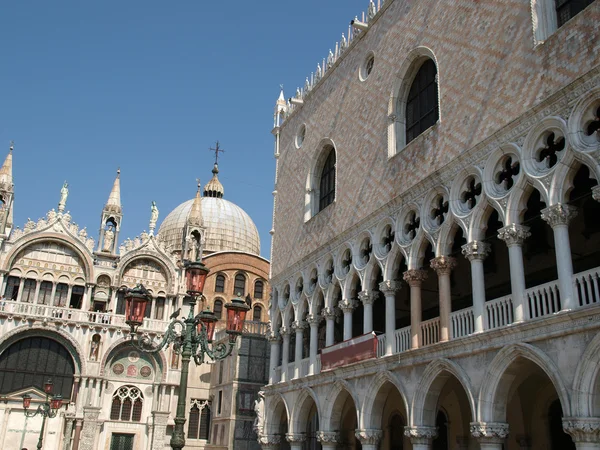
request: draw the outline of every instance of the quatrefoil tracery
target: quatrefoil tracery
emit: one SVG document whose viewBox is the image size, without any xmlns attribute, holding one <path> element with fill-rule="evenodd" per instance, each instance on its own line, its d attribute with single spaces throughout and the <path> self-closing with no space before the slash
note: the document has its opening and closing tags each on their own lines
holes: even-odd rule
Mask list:
<svg viewBox="0 0 600 450">
<path fill-rule="evenodd" d="M 404 232 L 405 236 L 411 240 L 415 237 L 418 230 L 420 226 L 420 219 L 415 211 L 413 211 L 409 214 L 407 223 L 404 226 Z"/>
<path fill-rule="evenodd" d="M 544 147 L 538 150 L 537 160 L 540 164 L 545 162 L 547 170 L 554 167 L 558 162 L 560 152 L 564 150 L 566 142 L 564 137 L 562 136 L 557 137 L 555 133 L 551 131 L 545 140 L 546 143 Z"/>
<path fill-rule="evenodd" d="M 594 120 L 591 121 L 587 127 L 586 132 L 587 136 L 590 136 L 597 132 L 599 139 L 600 137 L 600 105 L 595 112 L 594 115 Z"/>
<path fill-rule="evenodd" d="M 448 201 L 445 201 L 443 195 L 439 195 L 433 203 L 434 208 L 432 210 L 430 215 L 431 219 L 437 226 L 441 226 L 445 220 L 445 216 L 449 210 L 449 205 Z"/>
<path fill-rule="evenodd" d="M 513 161 L 512 157 L 509 155 L 501 166 L 501 170 L 495 174 L 495 183 L 502 186 L 505 191 L 509 191 L 513 187 L 515 180 L 514 180 L 518 175 L 520 171 L 520 165 L 519 161 Z"/>
<path fill-rule="evenodd" d="M 482 192 L 482 188 L 481 183 L 476 181 L 475 177 L 471 177 L 469 181 L 467 181 L 467 186 L 466 190 L 461 193 L 461 202 L 466 205 L 469 210 L 471 210 L 477 205 L 478 199 Z"/>
</svg>

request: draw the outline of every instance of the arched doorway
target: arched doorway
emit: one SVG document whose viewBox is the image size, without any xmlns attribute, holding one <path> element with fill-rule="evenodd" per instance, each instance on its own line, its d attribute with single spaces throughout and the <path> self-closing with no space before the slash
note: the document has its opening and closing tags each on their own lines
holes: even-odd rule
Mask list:
<svg viewBox="0 0 600 450">
<path fill-rule="evenodd" d="M 318 409 L 314 399 L 306 390 L 304 396 L 300 402 L 298 408 L 298 412 L 296 417 L 294 427 L 295 433 L 301 433 L 305 435 L 306 439 L 302 446 L 303 450 L 322 450 L 322 445 L 317 439 L 317 432 L 319 431 L 320 423 Z"/>
<path fill-rule="evenodd" d="M 407 419 L 406 402 L 397 387 L 387 378 L 379 387 L 374 394 L 368 395 L 369 398 L 373 395 L 373 402 L 371 407 L 365 410 L 364 420 L 367 428 L 378 429 L 382 429 L 382 437 L 380 443 L 380 450 L 402 450 L 410 448 L 410 441 L 408 437 L 404 436 L 404 428 L 408 423 Z"/>
<path fill-rule="evenodd" d="M 339 430 L 340 443 L 340 447 L 349 450 L 362 450 L 362 446 L 355 435 L 358 423 L 357 410 L 355 403 L 352 397 L 346 389 L 341 389 L 333 403 L 331 417 L 330 430 Z"/>
</svg>

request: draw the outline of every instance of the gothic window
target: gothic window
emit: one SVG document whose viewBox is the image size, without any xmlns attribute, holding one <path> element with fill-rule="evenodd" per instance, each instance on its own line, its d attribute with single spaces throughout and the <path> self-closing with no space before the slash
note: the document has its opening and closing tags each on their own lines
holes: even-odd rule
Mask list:
<svg viewBox="0 0 600 450">
<path fill-rule="evenodd" d="M 119 314 L 124 315 L 125 313 L 125 289 L 120 289 L 117 291 L 116 302 L 117 300 L 116 310 L 116 314 Z"/>
<path fill-rule="evenodd" d="M 592 3 L 593 3 L 593 0 L 555 0 L 557 19 L 557 23 L 558 27 L 560 27 L 573 17 L 579 13 Z"/>
<path fill-rule="evenodd" d="M 19 277 L 9 276 L 7 282 L 6 288 L 4 294 L 5 298 L 12 300 L 16 300 L 18 296 L 18 294 L 20 281 Z"/>
<path fill-rule="evenodd" d="M 163 320 L 164 313 L 165 299 L 164 297 L 158 297 L 156 300 L 156 304 L 154 314 L 154 318 L 158 320 Z"/>
<path fill-rule="evenodd" d="M 200 439 L 207 440 L 209 439 L 210 419 L 210 404 L 208 400 L 191 399 L 192 406 L 189 413 L 188 438 L 191 439 Z"/>
<path fill-rule="evenodd" d="M 34 301 L 35 292 L 36 286 L 36 280 L 26 279 L 24 282 L 23 294 L 21 298 L 21 301 L 29 303 L 33 303 Z"/>
<path fill-rule="evenodd" d="M 263 297 L 264 284 L 262 280 L 258 280 L 255 282 L 254 289 L 254 298 L 257 299 L 262 299 Z"/>
<path fill-rule="evenodd" d="M 321 211 L 333 202 L 335 199 L 336 169 L 336 158 L 335 149 L 331 147 L 328 154 L 321 172 L 319 180 L 319 206 L 318 211 Z"/>
<path fill-rule="evenodd" d="M 437 70 L 435 64 L 432 59 L 427 59 L 420 67 L 412 84 L 409 92 L 406 104 L 406 144 L 410 142 L 437 122 L 439 118 L 437 76 Z"/>
<path fill-rule="evenodd" d="M 54 305 L 55 306 L 61 307 L 65 307 L 67 302 L 68 289 L 67 285 L 63 283 L 59 283 L 56 288 L 55 294 Z"/>
<path fill-rule="evenodd" d="M 255 306 L 253 309 L 253 321 L 260 322 L 262 317 L 262 308 L 259 306 Z"/>
<path fill-rule="evenodd" d="M 215 299 L 213 311 L 218 320 L 222 318 L 222 314 L 223 304 L 222 300 L 218 299 L 216 301 Z"/>
<path fill-rule="evenodd" d="M 49 305 L 51 300 L 52 288 L 52 283 L 48 281 L 43 281 L 40 288 L 39 295 L 38 303 L 46 305 Z"/>
<path fill-rule="evenodd" d="M 239 273 L 235 276 L 234 291 L 234 295 L 241 297 L 245 297 L 245 290 L 246 278 L 244 274 L 240 273 Z"/>
<path fill-rule="evenodd" d="M 71 398 L 71 393 L 74 380 L 75 367 L 73 359 L 67 349 L 56 341 L 42 337 L 29 337 L 16 342 L 0 355 L 0 394 L 6 394 L 30 387 L 35 387 L 43 391 L 44 384 L 50 377 L 54 384 L 54 393 L 60 394 L 66 399 Z"/>
<path fill-rule="evenodd" d="M 215 292 L 218 292 L 223 293 L 225 289 L 225 276 L 221 274 L 216 275 L 215 286 Z"/>
<path fill-rule="evenodd" d="M 82 302 L 85 289 L 83 286 L 73 286 L 70 301 L 70 306 L 71 308 L 80 309 L 82 306 Z"/>
<path fill-rule="evenodd" d="M 141 418 L 143 402 L 143 396 L 140 390 L 134 386 L 122 386 L 117 390 L 113 396 L 111 408 L 110 419 L 112 420 L 140 422 Z"/>
</svg>

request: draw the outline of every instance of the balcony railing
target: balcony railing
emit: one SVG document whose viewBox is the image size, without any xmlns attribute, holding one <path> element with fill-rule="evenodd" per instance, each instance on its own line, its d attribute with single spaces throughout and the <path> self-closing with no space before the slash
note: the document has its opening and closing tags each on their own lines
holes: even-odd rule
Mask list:
<svg viewBox="0 0 600 450">
<path fill-rule="evenodd" d="M 524 305 L 526 312 L 526 321 L 558 313 L 561 307 L 558 280 L 528 289 L 524 292 Z M 600 304 L 600 267 L 573 275 L 573 285 L 578 307 L 596 304 Z M 514 308 L 512 297 L 509 295 L 485 302 L 484 322 L 486 331 L 510 326 L 514 321 Z M 450 313 L 450 339 L 459 339 L 473 334 L 475 330 L 473 308 L 471 307 Z M 421 322 L 420 327 L 422 347 L 438 344 L 440 337 L 440 317 Z M 410 350 L 411 344 L 411 326 L 395 330 L 392 348 L 393 353 L 401 353 Z M 384 357 L 386 353 L 387 337 L 383 334 L 377 337 L 376 351 L 377 357 Z M 308 376 L 311 361 L 307 358 L 298 363 L 302 366 L 298 372 L 299 377 Z M 288 368 L 288 380 L 295 378 L 294 363 L 289 363 Z M 313 374 L 321 373 L 321 355 L 318 355 Z M 281 381 L 281 366 L 275 369 L 274 378 L 275 383 Z M 336 346 L 350 345 L 352 339 Z"/>
</svg>

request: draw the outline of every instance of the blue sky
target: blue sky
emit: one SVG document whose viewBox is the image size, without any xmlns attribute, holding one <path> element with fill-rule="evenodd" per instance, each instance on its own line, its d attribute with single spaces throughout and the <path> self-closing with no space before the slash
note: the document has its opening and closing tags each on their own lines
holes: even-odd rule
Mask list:
<svg viewBox="0 0 600 450">
<path fill-rule="evenodd" d="M 6 1 L 0 3 L 0 153 L 4 159 L 10 140 L 14 140 L 15 224 L 22 227 L 28 217 L 36 220 L 57 204 L 62 183 L 67 179 L 71 187 L 67 207 L 76 222 L 97 238 L 101 211 L 110 191 L 117 167 L 121 168 L 122 198 L 124 217 L 120 239 L 136 236 L 148 227 L 151 200 L 155 200 L 160 210 L 159 222 L 179 204 L 195 195 L 195 178 L 207 183 L 215 156 L 207 150 L 218 139 L 226 152 L 220 158 L 220 178 L 225 188 L 225 198 L 244 208 L 256 222 L 261 238 L 261 255 L 269 257 L 274 168 L 272 126 L 272 114 L 280 83 L 289 97 L 341 36 L 352 18 L 367 8 L 369 0 L 221 1 L 95 1 Z"/>
</svg>

